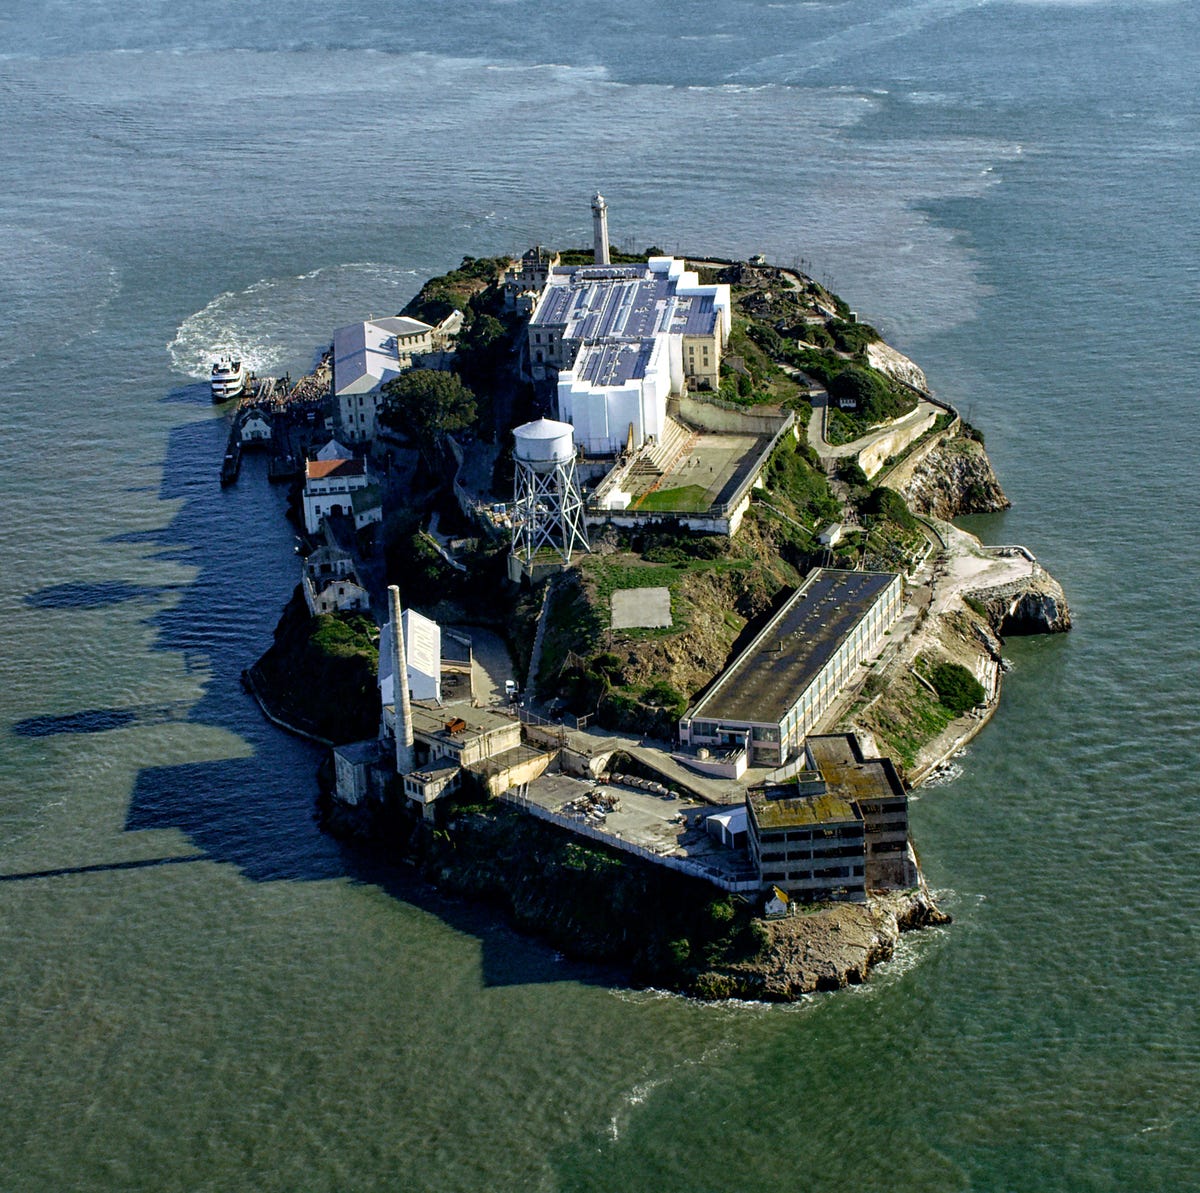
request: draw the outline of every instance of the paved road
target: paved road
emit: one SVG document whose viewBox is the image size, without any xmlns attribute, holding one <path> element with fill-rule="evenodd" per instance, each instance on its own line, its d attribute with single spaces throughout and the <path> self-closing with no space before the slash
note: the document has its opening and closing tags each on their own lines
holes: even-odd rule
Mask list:
<svg viewBox="0 0 1200 1193">
<path fill-rule="evenodd" d="M 473 655 L 473 681 L 475 698 L 482 705 L 505 703 L 504 685 L 506 680 L 514 678 L 512 662 L 504 639 L 498 634 L 490 630 L 475 626 L 463 628 L 471 636 Z"/>
<path fill-rule="evenodd" d="M 915 425 L 932 414 L 936 415 L 943 412 L 940 408 L 922 399 L 914 410 L 902 417 L 875 429 L 859 439 L 843 445 L 832 445 L 825 440 L 824 433 L 825 410 L 828 403 L 828 394 L 824 389 L 810 395 L 813 408 L 808 427 L 809 442 L 822 459 L 838 459 L 857 454 L 893 432 Z"/>
</svg>

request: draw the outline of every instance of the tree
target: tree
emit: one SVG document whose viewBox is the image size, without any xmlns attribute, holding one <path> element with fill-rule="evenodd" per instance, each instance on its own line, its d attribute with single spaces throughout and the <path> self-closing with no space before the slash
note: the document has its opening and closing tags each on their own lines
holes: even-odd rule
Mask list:
<svg viewBox="0 0 1200 1193">
<path fill-rule="evenodd" d="M 473 424 L 477 413 L 474 395 L 455 374 L 430 369 L 412 369 L 386 383 L 382 388 L 385 400 L 380 414 L 383 422 L 418 440 L 424 446 L 429 447 L 439 433 L 463 429 Z"/>
</svg>

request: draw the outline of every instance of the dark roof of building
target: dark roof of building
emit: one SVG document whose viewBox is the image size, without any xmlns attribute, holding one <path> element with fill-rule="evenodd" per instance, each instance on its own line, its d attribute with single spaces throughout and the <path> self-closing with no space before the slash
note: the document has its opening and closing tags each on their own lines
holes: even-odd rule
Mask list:
<svg viewBox="0 0 1200 1193">
<path fill-rule="evenodd" d="M 891 759 L 864 757 L 854 734 L 812 735 L 806 739 L 806 746 L 831 791 L 858 801 L 899 798 L 906 794 Z"/>
<path fill-rule="evenodd" d="M 761 830 L 769 830 L 842 824 L 862 821 L 862 814 L 851 801 L 831 793 L 793 798 L 774 798 L 761 793 L 749 792 L 746 804 Z"/>
<path fill-rule="evenodd" d="M 780 721 L 878 598 L 896 578 L 895 574 L 818 569 L 802 586 L 718 680 L 714 687 L 687 713 L 691 719 L 772 724 Z"/>
</svg>

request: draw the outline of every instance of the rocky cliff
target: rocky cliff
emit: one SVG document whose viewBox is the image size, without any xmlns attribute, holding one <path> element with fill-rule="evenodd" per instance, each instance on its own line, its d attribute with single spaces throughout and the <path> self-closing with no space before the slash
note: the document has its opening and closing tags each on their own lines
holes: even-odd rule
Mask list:
<svg viewBox="0 0 1200 1193">
<path fill-rule="evenodd" d="M 1065 632 L 1071 628 L 1071 616 L 1063 590 L 1059 583 L 1039 566 L 1035 570 L 1035 574 L 1026 580 L 993 588 L 977 590 L 968 594 L 970 600 L 980 608 L 997 634 L 1007 636 Z"/>
<path fill-rule="evenodd" d="M 872 367 L 922 391 L 928 391 L 928 382 L 922 369 L 911 360 L 898 351 L 882 341 L 877 341 L 867 345 L 867 354 L 868 362 Z"/>
<path fill-rule="evenodd" d="M 938 909 L 925 890 L 872 894 L 866 904 L 829 904 L 782 919 L 764 922 L 765 936 L 763 951 L 752 960 L 709 970 L 697 977 L 692 990 L 701 997 L 716 998 L 736 997 L 775 1002 L 790 1002 L 807 993 L 861 984 L 873 966 L 891 958 L 902 931 L 950 923 L 950 918 Z"/>
<path fill-rule="evenodd" d="M 913 511 L 947 521 L 965 514 L 994 512 L 1008 508 L 1010 504 L 999 484 L 982 444 L 970 439 L 955 437 L 944 440 L 927 453 L 898 488 Z"/>
</svg>

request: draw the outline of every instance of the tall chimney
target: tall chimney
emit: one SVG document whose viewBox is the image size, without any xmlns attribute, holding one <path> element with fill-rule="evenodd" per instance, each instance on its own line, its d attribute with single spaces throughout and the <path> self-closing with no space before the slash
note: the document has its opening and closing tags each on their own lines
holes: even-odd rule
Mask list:
<svg viewBox="0 0 1200 1193">
<path fill-rule="evenodd" d="M 397 586 L 393 585 L 388 588 L 390 616 L 393 630 L 391 643 L 395 716 L 395 749 L 397 774 L 402 776 L 414 770 L 412 721 L 399 590 Z"/>
<path fill-rule="evenodd" d="M 610 254 L 607 218 L 607 205 L 602 195 L 598 191 L 592 201 L 591 207 L 593 215 L 594 247 L 594 263 L 598 265 L 610 265 Z"/>
</svg>

